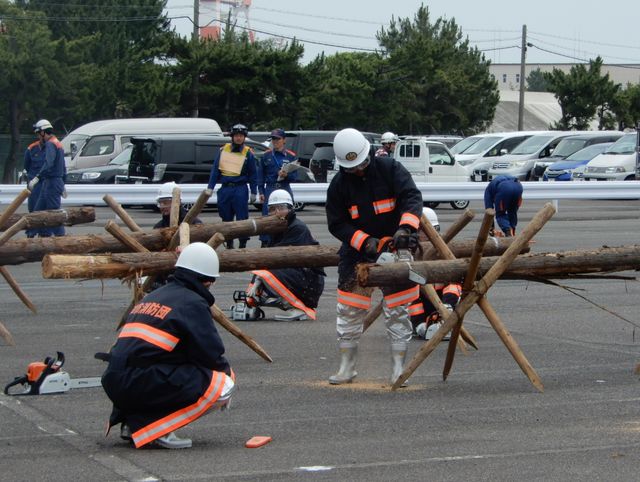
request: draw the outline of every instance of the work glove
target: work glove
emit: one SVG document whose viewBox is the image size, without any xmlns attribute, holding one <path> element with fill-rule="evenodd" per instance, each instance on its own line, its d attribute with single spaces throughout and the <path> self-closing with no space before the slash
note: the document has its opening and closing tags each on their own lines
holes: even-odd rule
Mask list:
<svg viewBox="0 0 640 482">
<path fill-rule="evenodd" d="M 32 191 L 39 181 L 39 177 L 37 176 L 35 176 L 27 185 L 27 189 L 30 191 Z"/>
<path fill-rule="evenodd" d="M 252 193 L 251 193 L 249 197 L 249 202 L 250 204 L 254 204 L 256 201 L 256 194 Z"/>
<path fill-rule="evenodd" d="M 63 190 L 61 194 L 62 198 L 66 199 L 68 195 L 66 188 L 67 187 L 63 188 Z"/>
<path fill-rule="evenodd" d="M 363 248 L 363 252 L 368 259 L 376 260 L 378 256 L 378 249 L 379 239 L 373 237 L 369 237 L 366 241 Z"/>
<path fill-rule="evenodd" d="M 418 237 L 416 234 L 412 234 L 410 230 L 406 228 L 399 228 L 394 235 L 392 243 L 395 250 L 402 249 L 408 249 L 413 252 L 417 249 L 418 243 Z"/>
</svg>

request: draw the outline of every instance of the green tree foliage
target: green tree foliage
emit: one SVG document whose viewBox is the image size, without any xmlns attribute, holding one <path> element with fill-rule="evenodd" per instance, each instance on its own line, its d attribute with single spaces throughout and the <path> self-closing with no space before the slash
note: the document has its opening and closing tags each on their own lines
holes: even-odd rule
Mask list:
<svg viewBox="0 0 640 482">
<path fill-rule="evenodd" d="M 526 79 L 527 90 L 533 92 L 548 92 L 547 81 L 546 81 L 543 73 L 540 68 L 536 68 L 538 69 L 532 70 Z"/>
<path fill-rule="evenodd" d="M 381 47 L 385 50 L 388 61 L 388 70 L 382 77 L 393 86 L 393 98 L 384 100 L 385 109 L 393 102 L 389 120 L 400 132 L 417 133 L 443 133 L 461 131 L 473 132 L 485 129 L 493 118 L 499 98 L 496 82 L 489 72 L 490 62 L 475 48 L 471 48 L 454 20 L 438 19 L 431 23 L 428 7 L 421 6 L 413 19 L 392 19 L 388 28 L 380 31 L 377 36 Z"/>
<path fill-rule="evenodd" d="M 597 115 L 599 120 L 599 128 L 609 128 L 613 122 L 612 104 L 615 103 L 615 97 L 620 89 L 620 85 L 611 81 L 608 74 L 602 76 L 601 69 L 603 61 L 598 57 L 594 60 L 590 60 L 588 66 L 584 64 L 573 66 L 568 73 L 554 68 L 552 72 L 545 72 L 544 77 L 547 82 L 549 91 L 554 93 L 560 105 L 562 113 L 561 119 L 553 127 L 560 129 L 572 129 L 583 130 L 588 129 L 590 123 Z"/>
</svg>

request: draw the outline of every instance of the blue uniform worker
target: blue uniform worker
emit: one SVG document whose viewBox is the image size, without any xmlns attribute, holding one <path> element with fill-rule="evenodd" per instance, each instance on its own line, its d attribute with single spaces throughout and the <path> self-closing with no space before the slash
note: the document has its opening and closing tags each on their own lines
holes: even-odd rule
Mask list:
<svg viewBox="0 0 640 482">
<path fill-rule="evenodd" d="M 220 182 L 221 186 L 217 193 L 218 210 L 223 221 L 243 220 L 248 219 L 248 203 L 255 203 L 256 193 L 256 160 L 251 149 L 244 144 L 248 131 L 247 127 L 241 124 L 235 124 L 231 131 L 232 143 L 223 146 L 213 164 L 208 185 L 208 188 L 213 190 L 216 184 Z M 239 248 L 245 248 L 249 238 L 239 238 Z M 233 239 L 226 242 L 228 249 L 233 248 Z"/>
<path fill-rule="evenodd" d="M 500 229 L 505 236 L 514 236 L 517 224 L 517 212 L 522 203 L 523 186 L 518 179 L 512 176 L 505 175 L 501 175 L 494 178 L 488 185 L 484 194 L 485 209 L 494 208 L 496 212 L 496 221 Z"/>
<path fill-rule="evenodd" d="M 268 213 L 268 199 L 272 192 L 278 189 L 282 189 L 288 192 L 293 200 L 293 194 L 289 183 L 297 180 L 297 170 L 287 173 L 283 166 L 298 161 L 296 154 L 292 151 L 285 148 L 286 136 L 284 129 L 280 128 L 273 130 L 270 137 L 272 145 L 272 149 L 268 150 L 258 162 L 258 170 L 257 174 L 258 190 L 262 204 L 262 213 L 265 217 Z M 270 235 L 259 235 L 263 246 L 267 246 L 270 241 Z"/>
<path fill-rule="evenodd" d="M 53 128 L 49 121 L 44 119 L 33 125 L 44 144 L 44 163 L 34 178 L 29 182 L 28 186 L 31 191 L 39 184 L 41 184 L 40 192 L 34 206 L 34 211 L 53 210 L 61 208 L 61 198 L 65 190 L 64 179 L 66 175 L 66 170 L 64 156 L 64 149 L 61 143 L 53 134 Z M 57 226 L 55 227 L 46 227 L 38 229 L 38 233 L 41 237 L 60 236 L 65 236 L 65 230 L 63 226 Z"/>
<path fill-rule="evenodd" d="M 39 140 L 29 145 L 24 154 L 24 166 L 23 168 L 27 178 L 27 182 L 31 181 L 40 171 L 45 161 L 45 154 L 44 143 Z M 33 212 L 42 187 L 42 183 L 37 183 L 34 187 L 28 199 L 28 211 Z M 26 229 L 26 234 L 28 238 L 33 238 L 38 233 L 38 229 Z"/>
</svg>

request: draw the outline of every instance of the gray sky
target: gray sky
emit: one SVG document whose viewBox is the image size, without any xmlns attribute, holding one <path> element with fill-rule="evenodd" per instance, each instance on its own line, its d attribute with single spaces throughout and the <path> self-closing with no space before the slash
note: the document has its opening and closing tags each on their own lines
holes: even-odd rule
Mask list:
<svg viewBox="0 0 640 482">
<path fill-rule="evenodd" d="M 601 55 L 607 63 L 640 63 L 640 0 L 622 0 L 611 3 L 591 0 L 486 0 L 482 2 L 474 0 L 431 0 L 423 2 L 428 6 L 433 21 L 439 17 L 454 18 L 466 36 L 494 63 L 519 63 L 522 25 L 527 24 L 529 42 L 535 45 L 527 50 L 527 63 L 575 63 L 574 57 L 585 60 Z M 263 32 L 255 32 L 258 39 L 272 38 L 271 34 L 298 38 L 305 46 L 305 63 L 323 51 L 327 54 L 358 49 L 374 49 L 378 47 L 374 34 L 393 17 L 413 17 L 422 2 L 411 0 L 384 1 L 380 0 L 326 0 L 318 1 L 298 0 L 253 0 L 250 12 L 251 28 Z M 193 0 L 168 0 L 168 16 L 193 16 Z M 177 19 L 172 22 L 179 34 L 189 35 L 193 25 L 186 19 Z M 239 16 L 239 25 L 244 25 L 244 16 Z"/>
</svg>

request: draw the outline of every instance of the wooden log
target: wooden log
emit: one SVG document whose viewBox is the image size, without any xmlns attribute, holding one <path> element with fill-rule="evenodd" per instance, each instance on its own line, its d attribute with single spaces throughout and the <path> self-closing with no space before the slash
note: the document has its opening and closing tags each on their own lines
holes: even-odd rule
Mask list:
<svg viewBox="0 0 640 482">
<path fill-rule="evenodd" d="M 5 341 L 9 346 L 15 346 L 15 342 L 11 334 L 7 328 L 0 321 L 0 335 Z"/>
<path fill-rule="evenodd" d="M 63 254 L 85 254 L 128 251 L 129 250 L 111 235 L 97 235 L 92 235 L 39 238 L 12 240 L 0 247 L 0 265 L 15 265 L 27 262 L 41 261 L 45 255 L 50 253 Z M 219 232 L 227 239 L 264 234 L 276 234 L 286 230 L 287 222 L 275 216 L 266 216 L 240 221 L 195 225 L 191 226 L 191 240 L 206 242 L 214 233 Z M 177 228 L 166 228 L 132 233 L 133 237 L 150 251 L 159 251 L 164 250 Z"/>
<path fill-rule="evenodd" d="M 26 188 L 21 191 L 5 210 L 0 214 L 0 226 L 4 225 L 7 221 L 30 195 L 30 191 Z M 0 263 L 0 265 L 4 265 L 4 263 Z"/>
<path fill-rule="evenodd" d="M 185 216 L 182 223 L 190 224 L 192 220 L 196 218 L 200 213 L 213 193 L 212 189 L 204 189 L 194 204 Z M 167 246 L 167 250 L 171 251 L 179 245 L 179 232 L 177 229 L 173 235 Z M 206 242 L 206 240 L 194 239 L 194 241 L 202 241 Z M 230 237 L 225 234 L 228 239 L 232 239 Z"/>
<path fill-rule="evenodd" d="M 181 189 L 177 186 L 172 189 L 172 202 L 170 210 L 170 224 L 169 222 L 170 227 L 177 227 L 179 224 L 179 217 L 181 206 Z"/>
<path fill-rule="evenodd" d="M 53 227 L 62 225 L 69 226 L 79 224 L 90 223 L 95 221 L 95 209 L 92 207 L 83 207 L 81 208 L 68 208 L 61 210 L 53 210 L 39 211 L 26 214 L 12 214 L 5 223 L 0 227 L 0 231 L 4 231 L 21 219 L 27 219 L 26 229 L 45 227 Z"/>
<path fill-rule="evenodd" d="M 211 306 L 211 311 L 213 319 L 217 322 L 233 335 L 244 343 L 256 353 L 265 360 L 269 362 L 273 362 L 272 358 L 269 355 L 258 343 L 239 329 L 235 324 L 231 322 L 225 314 L 215 304 Z"/>
<path fill-rule="evenodd" d="M 433 285 L 427 284 L 420 287 L 421 292 L 425 295 L 436 308 L 440 315 L 441 319 L 444 319 L 448 316 L 449 312 L 440 299 Z M 462 328 L 460 334 L 463 340 L 470 344 L 474 349 L 479 350 L 478 345 L 474 337 L 463 327 Z"/>
<path fill-rule="evenodd" d="M 136 232 L 141 232 L 142 230 L 139 226 L 124 209 L 111 195 L 107 194 L 103 196 L 103 200 L 115 213 L 125 224 L 131 231 Z"/>
<path fill-rule="evenodd" d="M 463 213 L 445 232 L 442 236 L 445 243 L 448 243 L 474 219 L 475 214 L 471 209 L 466 209 Z M 432 244 L 429 248 L 424 249 L 423 260 L 437 259 L 438 256 L 437 251 Z"/>
<path fill-rule="evenodd" d="M 225 237 L 220 233 L 215 233 L 207 242 L 207 244 L 211 246 L 214 250 L 218 250 L 216 249 L 225 242 Z"/>
<path fill-rule="evenodd" d="M 514 242 L 500 258 L 474 286 L 474 288 L 455 308 L 443 322 L 442 326 L 438 329 L 431 339 L 422 346 L 411 361 L 406 365 L 405 369 L 392 386 L 392 390 L 396 390 L 401 387 L 422 362 L 432 353 L 442 339 L 478 300 L 485 295 L 490 288 L 502 275 L 517 256 L 519 251 L 525 246 L 554 214 L 556 209 L 548 202 L 532 219 L 520 235 L 516 237 Z M 532 375 L 528 372 L 529 380 L 533 379 Z"/>
<path fill-rule="evenodd" d="M 190 244 L 190 225 L 184 222 L 179 225 L 179 245 L 180 249 L 183 249 Z"/>
<path fill-rule="evenodd" d="M 18 297 L 28 309 L 37 315 L 37 310 L 35 306 L 28 296 L 21 288 L 15 279 L 11 274 L 6 267 L 2 266 L 0 268 L 0 274 L 6 281 Z"/>
<path fill-rule="evenodd" d="M 12 226 L 3 232 L 0 236 L 0 246 L 4 245 L 8 240 L 21 230 L 26 229 L 27 220 L 24 217 L 19 220 Z"/>
<path fill-rule="evenodd" d="M 149 250 L 140 243 L 134 238 L 128 234 L 123 231 L 113 220 L 109 220 L 105 226 L 105 230 L 111 234 L 117 239 L 124 245 L 130 249 L 137 252 L 149 252 Z"/>
<path fill-rule="evenodd" d="M 501 279 L 530 279 L 543 278 L 562 279 L 571 278 L 575 275 L 615 272 L 640 269 L 640 245 L 617 247 L 606 247 L 594 250 L 581 250 L 521 255 L 516 258 L 513 262 L 501 275 Z M 439 283 L 460 282 L 469 268 L 469 259 L 457 259 L 455 260 L 438 260 L 407 263 L 388 264 L 383 266 L 372 264 L 358 266 L 358 281 L 363 286 L 376 286 L 395 285 L 408 279 L 410 269 L 423 276 L 431 283 Z M 485 257 L 480 262 L 478 274 L 484 276 L 500 258 L 496 257 Z"/>
</svg>

